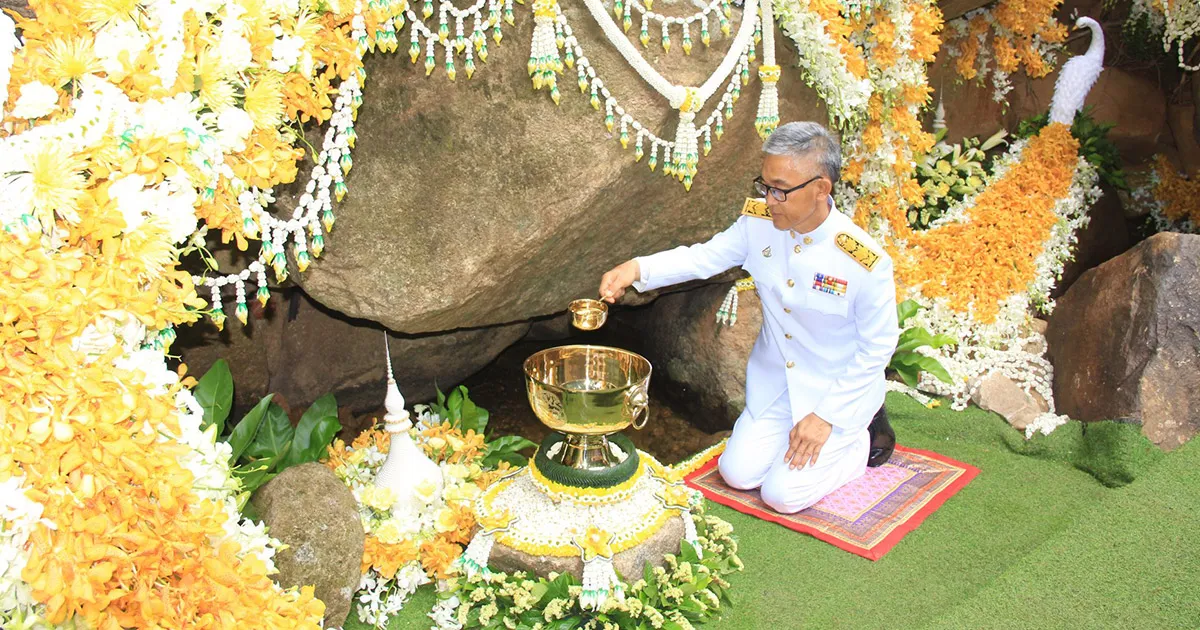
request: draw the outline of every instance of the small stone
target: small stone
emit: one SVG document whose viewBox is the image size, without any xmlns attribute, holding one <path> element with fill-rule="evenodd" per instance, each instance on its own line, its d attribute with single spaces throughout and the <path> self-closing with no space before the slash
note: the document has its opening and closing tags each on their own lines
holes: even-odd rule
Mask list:
<svg viewBox="0 0 1200 630">
<path fill-rule="evenodd" d="M 351 609 L 352 597 L 361 577 L 361 562 L 364 550 L 365 534 L 358 516 L 357 505 L 352 493 L 326 466 L 318 463 L 309 463 L 289 468 L 257 491 L 252 498 L 253 505 L 273 536 L 289 546 L 278 552 L 274 560 L 279 572 L 274 578 L 282 588 L 314 586 L 315 596 L 326 604 L 324 626 L 328 628 L 342 627 Z"/>
<path fill-rule="evenodd" d="M 980 408 L 997 413 L 1006 419 L 1012 427 L 1022 432 L 1038 416 L 1049 410 L 1044 400 L 1028 393 L 1008 377 L 995 371 L 980 379 L 971 398 Z"/>
</svg>

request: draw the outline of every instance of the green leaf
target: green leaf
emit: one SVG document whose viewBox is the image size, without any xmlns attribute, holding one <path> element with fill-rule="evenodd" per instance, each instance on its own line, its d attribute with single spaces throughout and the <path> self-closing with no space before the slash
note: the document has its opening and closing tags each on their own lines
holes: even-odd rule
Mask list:
<svg viewBox="0 0 1200 630">
<path fill-rule="evenodd" d="M 924 355 L 910 351 L 897 351 L 893 356 L 891 362 L 891 366 L 903 366 L 916 367 L 919 361 Z"/>
<path fill-rule="evenodd" d="M 683 539 L 680 544 L 680 556 L 687 562 L 695 564 L 700 563 L 700 559 L 693 544 Z"/>
<path fill-rule="evenodd" d="M 894 368 L 896 372 L 908 387 L 916 387 L 918 380 L 919 370 L 912 366 L 899 366 Z"/>
<path fill-rule="evenodd" d="M 286 452 L 295 432 L 285 411 L 274 403 L 270 404 L 257 434 L 245 452 L 246 456 L 257 459 L 271 458 L 276 460 L 286 457 Z"/>
<path fill-rule="evenodd" d="M 898 323 L 902 326 L 905 322 L 919 311 L 921 307 L 915 300 L 908 299 L 899 304 L 897 308 L 898 314 Z"/>
<path fill-rule="evenodd" d="M 536 448 L 537 444 L 521 436 L 504 436 L 488 443 L 481 465 L 487 468 L 496 468 L 502 460 L 514 466 L 521 466 L 527 463 L 528 458 L 518 452 L 527 448 Z"/>
<path fill-rule="evenodd" d="M 278 455 L 274 457 L 253 461 L 233 469 L 233 474 L 240 478 L 244 490 L 251 493 L 278 475 L 276 468 L 282 456 Z M 282 452 L 286 454 L 289 444 L 283 446 Z"/>
<path fill-rule="evenodd" d="M 224 431 L 225 424 L 232 407 L 233 391 L 233 379 L 227 363 L 224 359 L 219 359 L 208 370 L 193 389 L 193 394 L 203 409 L 202 431 L 214 424 L 217 426 L 217 435 L 221 435 Z"/>
<path fill-rule="evenodd" d="M 464 433 L 469 430 L 472 430 L 479 434 L 483 434 L 485 430 L 488 419 L 488 412 L 478 407 L 467 395 L 467 388 L 459 386 L 462 392 L 462 398 L 460 414 L 460 428 Z"/>
<path fill-rule="evenodd" d="M 583 624 L 583 617 L 574 614 L 573 616 L 560 619 L 543 626 L 545 630 L 574 630 Z"/>
<path fill-rule="evenodd" d="M 229 437 L 228 441 L 232 450 L 229 463 L 235 464 L 254 438 L 258 430 L 267 409 L 271 404 L 272 394 L 268 394 L 248 413 L 242 419 L 234 428 Z"/>
<path fill-rule="evenodd" d="M 933 335 L 923 328 L 910 328 L 901 333 L 901 339 L 896 348 L 896 352 L 909 352 L 921 347 L 931 345 L 934 340 Z"/>
<path fill-rule="evenodd" d="M 295 465 L 316 461 L 326 452 L 326 448 L 334 436 L 342 428 L 337 417 L 337 403 L 333 394 L 326 394 L 311 405 L 302 417 L 294 431 L 294 440 L 288 455 L 284 458 L 282 468 L 286 468 Z"/>
<path fill-rule="evenodd" d="M 456 420 L 461 418 L 461 410 L 463 403 L 464 394 L 466 390 L 465 386 L 460 385 L 452 391 L 447 401 L 447 409 Z"/>
<path fill-rule="evenodd" d="M 931 357 L 926 356 L 922 356 L 917 364 L 920 369 L 927 372 L 947 384 L 953 384 L 952 378 L 939 361 Z"/>
</svg>

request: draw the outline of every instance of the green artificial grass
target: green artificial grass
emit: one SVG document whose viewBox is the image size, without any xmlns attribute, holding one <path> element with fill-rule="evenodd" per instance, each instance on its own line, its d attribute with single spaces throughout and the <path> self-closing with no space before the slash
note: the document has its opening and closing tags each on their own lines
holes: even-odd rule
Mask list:
<svg viewBox="0 0 1200 630">
<path fill-rule="evenodd" d="M 1037 434 L 1027 441 L 1016 431 L 1005 433 L 1006 442 L 1015 453 L 1043 459 L 1069 462 L 1077 468 L 1089 473 L 1106 486 L 1119 487 L 1130 483 L 1161 460 L 1165 453 L 1142 434 L 1138 425 L 1105 421 L 1089 423 L 1072 422 L 1056 429 L 1049 435 Z"/>
<path fill-rule="evenodd" d="M 1200 627 L 1193 591 L 1200 582 L 1200 556 L 1186 545 L 1200 538 L 1194 519 L 1200 514 L 1199 446 L 1187 447 L 1167 457 L 1152 453 L 1121 424 L 1092 425 L 1085 434 L 1077 424 L 1060 427 L 1052 436 L 1026 444 L 999 416 L 973 408 L 958 413 L 945 408 L 928 409 L 902 395 L 890 394 L 887 405 L 901 445 L 931 450 L 981 468 L 979 475 L 878 562 L 869 561 L 817 540 L 712 503 L 710 512 L 734 524 L 746 570 L 730 578 L 735 606 L 709 627 L 733 630 L 823 628 L 1123 628 L 1136 619 L 1161 619 L 1162 623 L 1136 627 Z M 392 629 L 426 628 L 434 596 L 425 588 L 389 624 Z M 351 615 L 346 629 L 366 628 Z M 1134 478 L 1138 480 L 1123 488 L 1108 488 Z"/>
<path fill-rule="evenodd" d="M 985 588 L 926 627 L 933 629 L 1089 628 L 1200 629 L 1200 547 L 1195 543 L 1200 536 L 1200 499 L 1200 443 L 1194 441 L 1176 451 L 1152 471 L 1125 489 L 1107 492 L 1103 500 L 1074 515 L 1071 526 L 1025 555 Z"/>
</svg>

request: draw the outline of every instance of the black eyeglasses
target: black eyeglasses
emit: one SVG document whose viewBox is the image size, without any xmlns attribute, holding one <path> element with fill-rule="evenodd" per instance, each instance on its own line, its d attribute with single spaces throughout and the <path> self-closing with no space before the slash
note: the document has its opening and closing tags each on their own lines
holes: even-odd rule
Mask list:
<svg viewBox="0 0 1200 630">
<path fill-rule="evenodd" d="M 765 198 L 768 193 L 775 199 L 780 202 L 786 201 L 787 195 L 803 188 L 815 181 L 822 178 L 822 176 L 817 176 L 797 186 L 787 189 L 783 189 L 777 188 L 765 183 L 760 175 L 753 180 L 754 189 L 757 194 Z"/>
</svg>

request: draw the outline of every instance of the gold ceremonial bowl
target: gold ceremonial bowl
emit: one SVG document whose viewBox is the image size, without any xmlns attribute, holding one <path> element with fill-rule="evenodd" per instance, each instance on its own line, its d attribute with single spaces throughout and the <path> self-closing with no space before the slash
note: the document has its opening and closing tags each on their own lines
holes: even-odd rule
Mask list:
<svg viewBox="0 0 1200 630">
<path fill-rule="evenodd" d="M 617 348 L 587 345 L 571 345 L 551 348 L 534 354 L 526 359 L 524 367 L 528 398 L 537 417 L 551 429 L 570 435 L 603 435 L 618 432 L 631 425 L 640 430 L 648 419 L 648 386 L 652 369 L 649 361 L 640 355 Z"/>
<path fill-rule="evenodd" d="M 608 312 L 607 304 L 602 301 L 591 299 L 580 299 L 570 302 L 568 309 L 572 315 L 572 324 L 581 330 L 590 331 L 598 329 L 605 323 Z"/>
</svg>

